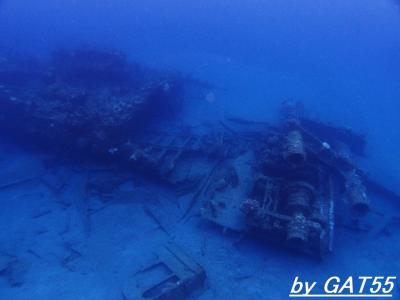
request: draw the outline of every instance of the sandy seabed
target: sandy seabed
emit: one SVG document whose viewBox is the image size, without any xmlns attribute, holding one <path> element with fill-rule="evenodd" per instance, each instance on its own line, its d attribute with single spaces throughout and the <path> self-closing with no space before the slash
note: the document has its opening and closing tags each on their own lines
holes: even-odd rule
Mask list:
<svg viewBox="0 0 400 300">
<path fill-rule="evenodd" d="M 113 198 L 105 199 L 98 195 L 87 195 L 84 188 L 89 171 L 101 167 L 73 164 L 58 161 L 36 152 L 22 150 L 2 143 L 0 155 L 0 220 L 2 229 L 0 235 L 0 299 L 127 299 L 124 289 L 137 272 L 153 259 L 159 246 L 171 239 L 206 270 L 207 278 L 203 288 L 192 295 L 192 299 L 287 299 L 295 275 L 304 280 L 322 282 L 332 275 L 345 276 L 379 275 L 384 276 L 395 275 L 399 268 L 398 251 L 400 247 L 399 218 L 399 206 L 381 199 L 374 199 L 373 214 L 379 216 L 371 221 L 369 230 L 360 232 L 341 227 L 337 228 L 333 253 L 321 261 L 291 253 L 282 248 L 249 238 L 242 239 L 238 233 L 226 232 L 200 218 L 197 207 L 190 218 L 182 219 L 182 215 L 190 200 L 188 195 L 179 197 L 168 188 L 152 182 L 133 172 L 120 175 L 115 169 L 110 174 L 110 178 L 123 178 Z M 156 213 L 160 224 L 146 213 L 146 206 Z"/>
</svg>

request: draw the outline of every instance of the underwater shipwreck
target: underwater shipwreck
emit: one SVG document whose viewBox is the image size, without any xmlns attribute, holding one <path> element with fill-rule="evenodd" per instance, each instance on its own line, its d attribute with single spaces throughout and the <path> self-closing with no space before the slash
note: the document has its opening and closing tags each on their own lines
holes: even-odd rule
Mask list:
<svg viewBox="0 0 400 300">
<path fill-rule="evenodd" d="M 48 62 L 18 59 L 4 59 L 0 61 L 0 134 L 19 143 L 35 146 L 55 156 L 64 156 L 78 160 L 90 159 L 103 164 L 111 164 L 124 171 L 131 170 L 166 185 L 179 195 L 189 195 L 191 199 L 181 219 L 198 214 L 206 221 L 216 224 L 223 229 L 254 237 L 311 257 L 322 258 L 334 250 L 335 227 L 339 214 L 342 221 L 355 227 L 362 226 L 362 220 L 371 210 L 369 194 L 375 193 L 383 197 L 399 200 L 400 196 L 369 176 L 356 162 L 365 155 L 366 141 L 364 136 L 349 129 L 309 118 L 301 102 L 293 100 L 282 101 L 279 123 L 273 124 L 235 118 L 229 118 L 204 127 L 193 127 L 179 122 L 185 106 L 185 91 L 193 82 L 181 74 L 157 71 L 130 61 L 120 52 L 80 49 L 56 51 Z M 167 275 L 149 286 L 141 286 L 134 291 L 124 291 L 124 299 L 184 299 L 205 281 L 206 271 L 173 243 L 163 245 L 159 260 L 138 272 L 138 277 L 156 268 L 168 269 Z M 84 189 L 90 194 L 98 195 L 106 201 L 113 201 L 113 191 L 118 185 L 118 178 L 92 176 Z M 147 209 L 147 214 L 157 222 L 157 214 Z"/>
</svg>

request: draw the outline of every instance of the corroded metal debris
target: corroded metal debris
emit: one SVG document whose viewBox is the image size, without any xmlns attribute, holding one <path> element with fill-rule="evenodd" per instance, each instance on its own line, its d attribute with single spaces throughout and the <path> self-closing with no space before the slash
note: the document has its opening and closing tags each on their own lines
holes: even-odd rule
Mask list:
<svg viewBox="0 0 400 300">
<path fill-rule="evenodd" d="M 158 251 L 156 260 L 137 272 L 125 287 L 123 291 L 124 296 L 128 299 L 135 299 L 142 300 L 146 299 L 155 300 L 182 300 L 187 299 L 191 294 L 202 286 L 206 278 L 206 274 L 204 270 L 201 266 L 185 253 L 174 243 L 168 242 Z"/>
<path fill-rule="evenodd" d="M 362 136 L 354 133 L 350 130 L 331 126 L 318 121 L 313 121 L 303 117 L 302 104 L 292 101 L 283 102 L 282 121 L 279 126 L 270 126 L 263 129 L 256 145 L 235 158 L 225 160 L 225 172 L 233 170 L 238 176 L 234 180 L 226 181 L 223 169 L 211 180 L 204 192 L 202 212 L 203 217 L 226 228 L 256 236 L 317 257 L 322 257 L 333 249 L 333 239 L 337 214 L 341 214 L 341 218 L 360 219 L 369 212 L 371 205 L 367 192 L 378 192 L 382 195 L 399 200 L 399 196 L 368 177 L 366 173 L 355 165 L 358 156 L 364 156 L 365 141 Z M 347 205 L 349 213 L 337 210 L 337 206 Z M 226 182 L 225 186 L 214 185 L 221 180 Z"/>
</svg>

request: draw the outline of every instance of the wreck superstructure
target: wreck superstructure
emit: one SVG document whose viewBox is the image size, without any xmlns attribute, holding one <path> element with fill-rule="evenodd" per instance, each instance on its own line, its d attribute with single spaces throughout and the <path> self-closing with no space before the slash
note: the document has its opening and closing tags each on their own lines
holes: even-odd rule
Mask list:
<svg viewBox="0 0 400 300">
<path fill-rule="evenodd" d="M 78 149 L 83 152 L 102 156 L 116 152 L 116 146 L 128 141 L 144 128 L 149 127 L 154 120 L 172 118 L 182 106 L 183 80 L 179 75 L 155 71 L 131 62 L 121 53 L 112 51 L 102 51 L 87 49 L 56 51 L 49 63 L 18 61 L 12 64 L 5 59 L 0 66 L 0 104 L 3 135 L 10 131 L 12 136 L 18 135 L 22 140 L 48 147 L 57 147 L 74 151 Z"/>
</svg>

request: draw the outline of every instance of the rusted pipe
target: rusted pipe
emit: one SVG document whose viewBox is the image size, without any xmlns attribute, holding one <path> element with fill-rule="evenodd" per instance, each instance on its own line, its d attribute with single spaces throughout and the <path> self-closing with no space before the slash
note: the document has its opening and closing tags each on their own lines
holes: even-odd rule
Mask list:
<svg viewBox="0 0 400 300">
<path fill-rule="evenodd" d="M 301 134 L 298 130 L 292 130 L 287 134 L 284 147 L 284 154 L 283 152 L 284 159 L 293 165 L 298 165 L 304 163 L 306 159 L 306 155 L 304 143 L 303 138 Z"/>
</svg>

